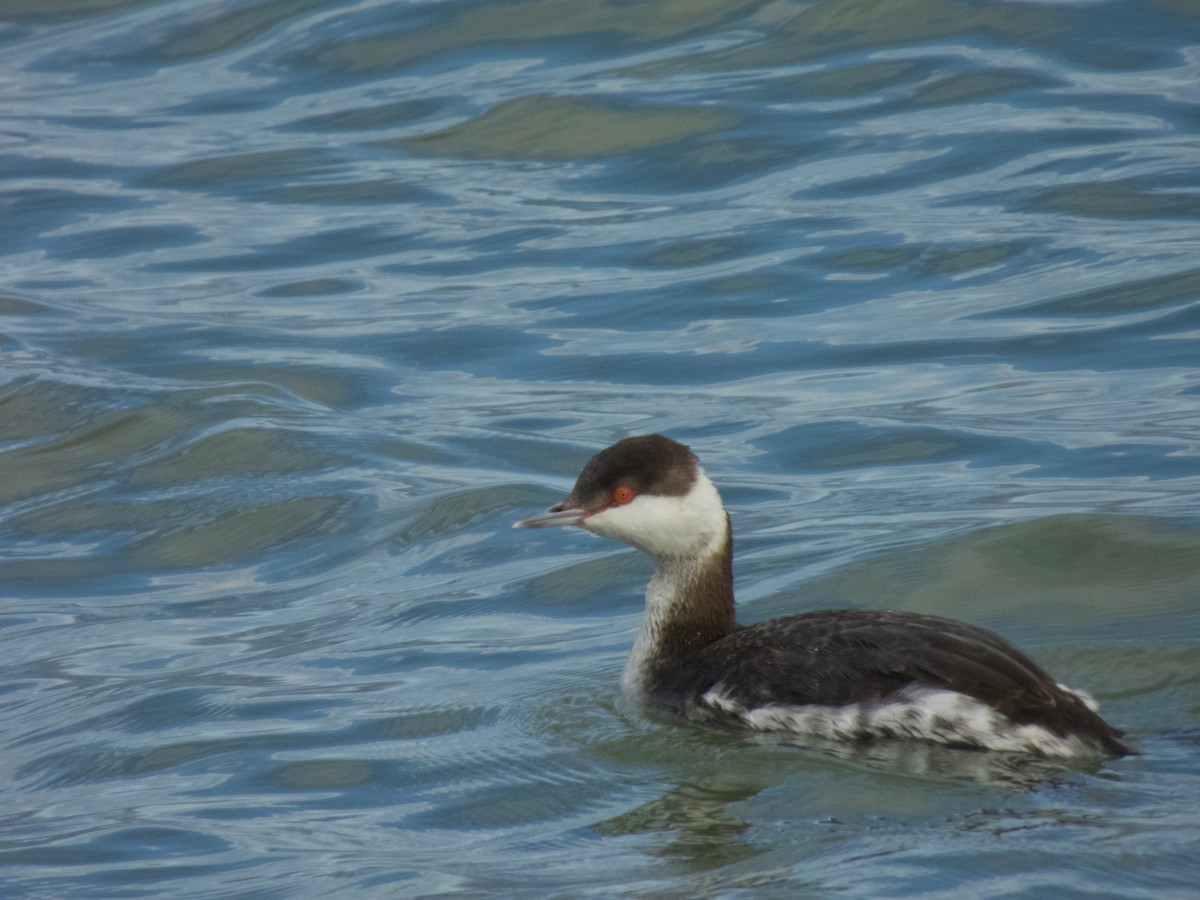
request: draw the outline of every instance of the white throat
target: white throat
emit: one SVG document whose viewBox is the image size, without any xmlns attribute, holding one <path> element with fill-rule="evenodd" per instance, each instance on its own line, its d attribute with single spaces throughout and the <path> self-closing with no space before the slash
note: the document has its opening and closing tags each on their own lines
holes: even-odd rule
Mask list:
<svg viewBox="0 0 1200 900">
<path fill-rule="evenodd" d="M 687 604 L 690 589 L 695 583 L 699 574 L 710 562 L 709 557 L 663 557 L 658 560 L 656 569 L 647 586 L 645 594 L 645 608 L 642 623 L 622 673 L 621 686 L 625 692 L 636 695 L 642 694 L 648 668 L 657 653 L 665 623 L 677 614 L 682 606 Z"/>
<path fill-rule="evenodd" d="M 696 601 L 696 587 L 727 550 L 731 527 L 719 494 L 703 472 L 698 472 L 695 484 L 683 497 L 639 497 L 629 507 L 645 502 L 643 508 L 636 511 L 640 526 L 636 530 L 612 528 L 611 535 L 646 551 L 654 560 L 654 573 L 646 587 L 646 611 L 619 681 L 626 694 L 642 695 L 653 659 L 659 654 L 666 623 L 687 615 L 686 608 Z M 627 520 L 617 520 L 622 527 Z M 628 509 L 623 506 L 611 512 Z"/>
<path fill-rule="evenodd" d="M 658 651 L 665 623 L 682 614 L 690 603 L 699 580 L 727 550 L 729 523 L 716 487 L 700 470 L 690 491 L 682 496 L 641 496 L 626 506 L 612 509 L 589 519 L 586 527 L 595 532 L 637 546 L 653 558 L 656 569 L 646 588 L 644 619 L 622 674 L 622 688 L 628 693 L 641 694 L 652 662 Z"/>
</svg>

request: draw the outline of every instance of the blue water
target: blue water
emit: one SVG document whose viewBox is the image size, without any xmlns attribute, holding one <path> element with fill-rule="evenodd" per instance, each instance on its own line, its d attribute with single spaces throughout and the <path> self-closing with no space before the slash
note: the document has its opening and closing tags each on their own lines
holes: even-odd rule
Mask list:
<svg viewBox="0 0 1200 900">
<path fill-rule="evenodd" d="M 4 897 L 647 896 L 1195 897 L 1200 799 L 1200 6 L 1183 0 L 1039 3 L 930 0 L 363 3 L 14 0 L 0 8 L 0 886 Z M 620 437 L 654 429 L 691 444 L 724 494 L 737 533 L 737 587 L 744 621 L 826 606 L 907 609 L 953 616 L 1002 631 L 1070 685 L 1090 690 L 1142 755 L 1087 767 L 916 747 L 816 748 L 714 733 L 647 718 L 619 697 L 618 674 L 637 626 L 648 562 L 587 534 L 512 531 L 510 522 L 558 500 L 588 455 Z"/>
</svg>

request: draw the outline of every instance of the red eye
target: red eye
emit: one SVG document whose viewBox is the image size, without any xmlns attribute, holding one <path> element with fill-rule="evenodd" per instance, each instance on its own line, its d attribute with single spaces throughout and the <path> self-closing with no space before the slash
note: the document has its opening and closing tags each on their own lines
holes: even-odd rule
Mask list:
<svg viewBox="0 0 1200 900">
<path fill-rule="evenodd" d="M 636 495 L 635 491 L 631 488 L 627 486 L 619 486 L 613 491 L 612 498 L 613 505 L 625 505 L 632 501 Z"/>
</svg>

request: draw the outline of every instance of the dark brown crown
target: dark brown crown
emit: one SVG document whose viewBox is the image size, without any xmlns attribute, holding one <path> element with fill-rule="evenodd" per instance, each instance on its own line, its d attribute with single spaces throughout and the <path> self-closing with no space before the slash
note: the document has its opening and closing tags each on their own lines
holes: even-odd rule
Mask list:
<svg viewBox="0 0 1200 900">
<path fill-rule="evenodd" d="M 607 503 L 614 488 L 628 485 L 638 494 L 681 496 L 689 491 L 696 477 L 698 460 L 688 447 L 659 434 L 650 434 L 623 439 L 596 454 L 584 466 L 566 504 L 589 509 Z"/>
</svg>

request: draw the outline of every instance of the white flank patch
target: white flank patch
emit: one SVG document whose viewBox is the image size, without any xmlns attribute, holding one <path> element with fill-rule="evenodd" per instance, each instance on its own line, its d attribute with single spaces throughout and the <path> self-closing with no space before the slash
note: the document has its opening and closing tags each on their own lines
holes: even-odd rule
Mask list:
<svg viewBox="0 0 1200 900">
<path fill-rule="evenodd" d="M 910 686 L 883 702 L 830 706 L 815 705 L 799 706 L 769 705 L 746 710 L 730 698 L 719 683 L 701 698 L 701 702 L 716 710 L 737 716 L 750 728 L 761 731 L 784 732 L 828 740 L 847 741 L 887 738 L 907 739 L 972 746 L 992 750 L 1025 752 L 1058 757 L 1092 756 L 1101 750 L 1090 742 L 1075 736 L 1063 738 L 1037 725 L 1017 725 L 983 703 L 958 692 Z"/>
<path fill-rule="evenodd" d="M 1072 694 L 1076 697 L 1089 709 L 1095 713 L 1099 713 L 1100 707 L 1098 703 L 1088 692 L 1070 688 L 1058 682 L 1057 687 L 1066 692 Z"/>
</svg>

